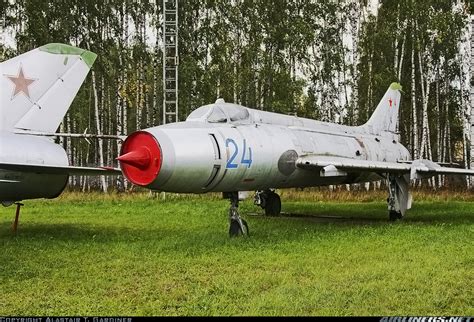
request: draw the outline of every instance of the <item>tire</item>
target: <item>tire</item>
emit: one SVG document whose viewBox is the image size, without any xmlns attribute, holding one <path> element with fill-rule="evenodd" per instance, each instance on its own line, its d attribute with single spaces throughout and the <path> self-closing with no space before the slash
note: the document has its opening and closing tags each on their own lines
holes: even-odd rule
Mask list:
<svg viewBox="0 0 474 322">
<path fill-rule="evenodd" d="M 229 230 L 229 236 L 232 237 L 237 237 L 244 234 L 242 230 L 238 221 L 236 220 L 231 220 Z M 249 235 L 249 231 L 247 222 L 243 219 L 241 219 L 242 221 L 242 223 L 245 227 L 247 234 L 248 235 Z"/>
<path fill-rule="evenodd" d="M 402 219 L 403 217 L 401 213 L 402 212 L 396 211 L 391 210 L 390 212 L 389 210 L 389 220 L 392 221 L 396 221 Z"/>
<path fill-rule="evenodd" d="M 280 215 L 281 209 L 281 200 L 278 194 L 272 192 L 267 195 L 266 201 L 265 214 L 267 216 L 276 216 Z"/>
<path fill-rule="evenodd" d="M 249 235 L 249 230 L 248 225 L 246 221 L 247 220 L 241 219 L 244 226 L 245 226 L 246 234 L 248 237 Z"/>
</svg>

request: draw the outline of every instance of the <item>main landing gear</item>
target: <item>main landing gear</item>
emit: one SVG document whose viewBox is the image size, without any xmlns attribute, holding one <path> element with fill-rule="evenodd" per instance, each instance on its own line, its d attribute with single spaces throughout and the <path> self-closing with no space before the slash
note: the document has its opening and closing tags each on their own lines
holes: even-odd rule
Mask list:
<svg viewBox="0 0 474 322">
<path fill-rule="evenodd" d="M 412 201 L 411 195 L 408 190 L 409 186 L 409 178 L 406 176 L 398 176 L 393 174 L 389 174 L 387 178 L 389 191 L 389 196 L 387 199 L 389 214 L 389 221 L 396 221 L 402 219 L 407 209 L 410 209 Z"/>
<path fill-rule="evenodd" d="M 229 229 L 229 233 L 230 237 L 236 237 L 241 235 L 245 236 L 249 236 L 249 231 L 247 222 L 244 219 L 243 220 L 238 212 L 239 197 L 238 192 L 228 192 L 223 194 L 223 198 L 230 199 L 229 218 L 229 222 L 230 224 Z"/>
<path fill-rule="evenodd" d="M 263 191 L 257 191 L 255 195 L 254 204 L 259 206 L 263 208 L 266 216 L 276 216 L 280 215 L 281 211 L 281 200 L 278 194 L 273 191 L 269 190 Z"/>
</svg>

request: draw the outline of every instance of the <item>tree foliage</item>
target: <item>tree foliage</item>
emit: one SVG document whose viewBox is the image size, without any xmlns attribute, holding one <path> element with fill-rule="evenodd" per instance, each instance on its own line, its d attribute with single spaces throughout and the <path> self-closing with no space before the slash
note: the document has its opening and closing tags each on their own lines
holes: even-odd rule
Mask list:
<svg viewBox="0 0 474 322">
<path fill-rule="evenodd" d="M 348 0 L 279 0 L 273 1 L 255 0 L 188 0 L 179 2 L 179 116 L 182 121 L 189 112 L 220 97 L 249 107 L 358 126 L 366 121 L 391 82 L 400 81 L 404 88 L 400 127 L 402 142 L 408 146 L 414 156 L 429 157 L 439 161 L 468 161 L 468 100 L 466 52 L 460 49 L 467 31 L 469 2 L 444 0 L 422 1 L 409 0 L 383 1 L 375 8 L 368 1 Z M 0 44 L 0 59 L 4 60 L 50 42 L 64 42 L 94 51 L 99 57 L 94 66 L 95 85 L 90 75 L 81 89 L 60 129 L 71 132 L 85 132 L 126 135 L 138 129 L 162 123 L 162 3 L 148 0 L 113 0 L 101 1 L 79 0 L 13 0 L 0 2 L 2 34 L 13 42 Z M 99 144 L 67 139 L 62 141 L 75 164 L 97 164 L 99 160 Z M 113 165 L 121 144 L 106 140 L 102 148 L 106 164 Z M 99 114 L 94 113 L 94 102 L 98 103 Z M 86 187 L 83 179 L 73 183 Z"/>
</svg>

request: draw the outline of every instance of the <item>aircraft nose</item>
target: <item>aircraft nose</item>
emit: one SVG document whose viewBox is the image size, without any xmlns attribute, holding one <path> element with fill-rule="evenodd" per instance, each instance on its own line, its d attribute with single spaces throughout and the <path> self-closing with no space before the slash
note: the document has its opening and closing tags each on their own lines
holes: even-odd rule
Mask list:
<svg viewBox="0 0 474 322">
<path fill-rule="evenodd" d="M 161 168 L 162 158 L 161 148 L 158 142 L 154 136 L 148 132 L 144 131 L 139 131 L 128 136 L 122 146 L 121 152 L 118 158 L 123 173 L 128 180 L 135 184 L 143 186 L 149 185 L 155 180 L 159 173 Z"/>
<path fill-rule="evenodd" d="M 149 166 L 151 160 L 151 156 L 149 148 L 145 146 L 141 146 L 136 149 L 122 155 L 117 158 L 121 163 L 124 163 L 137 168 L 144 170 Z"/>
</svg>

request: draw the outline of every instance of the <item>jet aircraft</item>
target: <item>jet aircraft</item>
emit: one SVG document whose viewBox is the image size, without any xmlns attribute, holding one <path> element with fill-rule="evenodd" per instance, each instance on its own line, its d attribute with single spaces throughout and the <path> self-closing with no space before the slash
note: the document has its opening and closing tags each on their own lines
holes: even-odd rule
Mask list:
<svg viewBox="0 0 474 322">
<path fill-rule="evenodd" d="M 51 43 L 17 56 L 0 64 L 0 81 L 1 87 L 0 104 L 0 201 L 5 207 L 17 203 L 16 219 L 12 229 L 16 230 L 21 203 L 19 201 L 36 198 L 55 198 L 63 191 L 67 183 L 69 175 L 90 175 L 121 174 L 119 169 L 70 166 L 66 151 L 59 145 L 54 143 L 48 136 L 54 136 L 57 129 L 88 73 L 97 56 L 95 53 L 65 44 Z"/>
<path fill-rule="evenodd" d="M 281 188 L 322 186 L 328 185 L 360 183 L 384 179 L 388 181 L 389 195 L 387 200 L 390 220 L 401 219 L 410 208 L 412 199 L 409 190 L 410 180 L 441 174 L 457 174 L 474 175 L 474 170 L 445 167 L 428 159 L 412 160 L 409 152 L 400 142 L 397 127 L 402 86 L 397 83 L 392 83 L 367 122 L 360 126 L 347 126 L 257 110 L 225 102 L 220 98 L 213 104 L 203 106 L 191 112 L 186 121 L 158 126 L 135 132 L 127 137 L 118 158 L 123 174 L 134 184 L 158 191 L 188 193 L 223 192 L 224 198 L 230 199 L 229 220 L 229 235 L 234 236 L 248 233 L 248 224 L 238 213 L 239 191 L 256 191 L 255 204 L 263 208 L 266 215 L 275 216 L 281 212 L 281 201 L 274 189 Z"/>
</svg>

